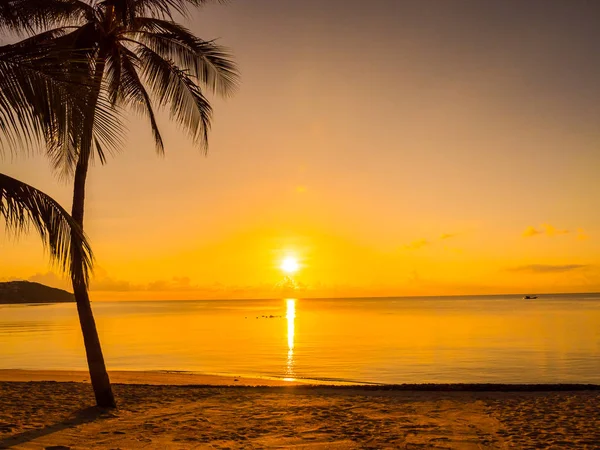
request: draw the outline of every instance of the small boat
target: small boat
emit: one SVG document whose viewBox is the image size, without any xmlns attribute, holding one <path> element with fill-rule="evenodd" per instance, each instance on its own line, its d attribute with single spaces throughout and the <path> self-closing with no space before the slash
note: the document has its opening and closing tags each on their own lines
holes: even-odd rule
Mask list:
<svg viewBox="0 0 600 450">
<path fill-rule="evenodd" d="M 526 300 L 531 299 L 537 299 L 537 296 L 534 296 L 526 295 L 522 298 Z"/>
</svg>

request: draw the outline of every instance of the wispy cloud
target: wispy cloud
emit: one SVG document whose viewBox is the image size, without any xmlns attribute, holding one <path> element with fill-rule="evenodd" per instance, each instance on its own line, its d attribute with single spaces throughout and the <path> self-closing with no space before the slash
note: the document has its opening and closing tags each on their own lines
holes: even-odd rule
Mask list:
<svg viewBox="0 0 600 450">
<path fill-rule="evenodd" d="M 579 228 L 577 230 L 577 239 L 580 240 L 585 240 L 589 239 L 589 237 L 585 232 L 583 229 Z"/>
<path fill-rule="evenodd" d="M 412 250 L 419 249 L 430 244 L 429 240 L 424 239 L 420 239 L 414 241 L 409 244 L 404 246 L 404 248 Z"/>
<path fill-rule="evenodd" d="M 96 266 L 94 270 L 94 274 L 90 282 L 90 290 L 93 291 L 118 292 L 128 292 L 138 290 L 139 286 L 133 284 L 129 281 L 114 277 L 101 267 Z"/>
<path fill-rule="evenodd" d="M 146 289 L 152 291 L 176 291 L 197 289 L 198 286 L 192 284 L 190 277 L 174 277 L 170 280 L 159 280 L 148 283 Z"/>
<path fill-rule="evenodd" d="M 542 224 L 540 229 L 532 226 L 527 227 L 525 231 L 522 234 L 522 236 L 527 237 L 531 237 L 539 235 L 554 236 L 564 235 L 570 233 L 570 231 L 563 229 L 559 229 L 549 224 Z"/>
<path fill-rule="evenodd" d="M 543 233 L 542 231 L 538 231 L 537 229 L 532 226 L 529 226 L 522 234 L 523 237 L 530 237 L 538 235 Z"/>
<path fill-rule="evenodd" d="M 457 233 L 442 233 L 440 237 L 441 240 L 444 240 L 456 237 L 459 234 Z"/>
<path fill-rule="evenodd" d="M 558 229 L 549 224 L 544 224 L 541 226 L 545 229 L 545 234 L 549 236 L 554 236 L 567 234 L 571 231 L 562 229 Z"/>
<path fill-rule="evenodd" d="M 198 286 L 193 285 L 188 277 L 174 277 L 169 280 L 160 280 L 152 281 L 146 284 L 136 284 L 129 281 L 113 277 L 105 270 L 97 265 L 94 271 L 94 275 L 90 282 L 90 291 L 113 292 L 154 291 L 182 291 L 196 289 Z M 48 272 L 44 273 L 36 273 L 26 280 L 41 283 L 49 286 L 72 291 L 71 284 L 67 277 L 62 277 L 53 272 Z"/>
<path fill-rule="evenodd" d="M 590 266 L 586 265 L 578 264 L 552 265 L 536 264 L 530 264 L 532 265 L 527 265 L 510 268 L 508 270 L 512 272 L 517 272 L 538 274 L 551 273 L 560 273 L 576 271 Z"/>
<path fill-rule="evenodd" d="M 433 245 L 435 244 L 437 240 L 445 240 L 453 238 L 459 235 L 461 233 L 443 233 L 437 238 L 433 238 L 429 239 L 423 238 L 415 240 L 408 244 L 402 247 L 409 250 L 414 250 L 422 248 L 426 246 Z"/>
</svg>

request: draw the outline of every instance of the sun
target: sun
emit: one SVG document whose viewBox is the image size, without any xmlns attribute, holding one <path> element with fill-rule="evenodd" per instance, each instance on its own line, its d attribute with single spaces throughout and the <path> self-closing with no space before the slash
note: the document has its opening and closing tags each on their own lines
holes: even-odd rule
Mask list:
<svg viewBox="0 0 600 450">
<path fill-rule="evenodd" d="M 299 265 L 297 259 L 293 257 L 286 257 L 281 263 L 280 267 L 282 271 L 288 274 L 292 274 L 298 271 L 299 267 Z"/>
</svg>

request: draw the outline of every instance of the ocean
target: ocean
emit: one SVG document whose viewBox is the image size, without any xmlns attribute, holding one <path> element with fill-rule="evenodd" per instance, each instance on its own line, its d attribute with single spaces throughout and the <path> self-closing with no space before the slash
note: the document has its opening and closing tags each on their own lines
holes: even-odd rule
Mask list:
<svg viewBox="0 0 600 450">
<path fill-rule="evenodd" d="M 327 380 L 376 383 L 600 383 L 600 294 L 548 294 L 533 300 L 524 300 L 519 296 L 498 296 L 324 299 L 225 300 L 205 301 L 94 302 L 93 306 L 108 370 L 184 371 L 213 374 L 289 379 Z M 46 304 L 42 305 L 0 305 L 0 369 L 87 369 L 75 304 Z"/>
</svg>

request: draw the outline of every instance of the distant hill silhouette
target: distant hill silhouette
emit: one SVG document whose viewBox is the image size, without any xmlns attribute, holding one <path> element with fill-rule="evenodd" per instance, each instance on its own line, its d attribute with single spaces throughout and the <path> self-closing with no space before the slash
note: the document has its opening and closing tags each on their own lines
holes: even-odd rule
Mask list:
<svg viewBox="0 0 600 450">
<path fill-rule="evenodd" d="M 75 299 L 73 294 L 63 290 L 46 286 L 40 283 L 24 281 L 13 281 L 9 282 L 0 282 L 0 304 L 46 303 L 55 303 L 74 302 Z"/>
</svg>

